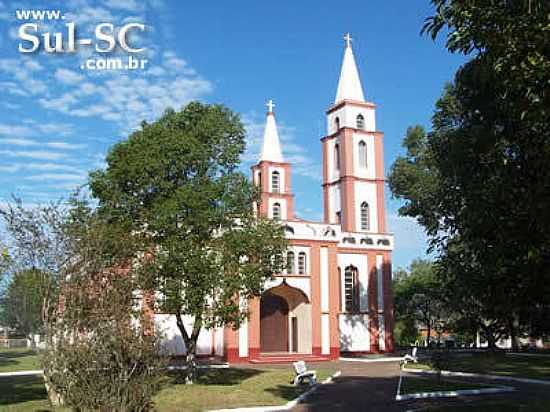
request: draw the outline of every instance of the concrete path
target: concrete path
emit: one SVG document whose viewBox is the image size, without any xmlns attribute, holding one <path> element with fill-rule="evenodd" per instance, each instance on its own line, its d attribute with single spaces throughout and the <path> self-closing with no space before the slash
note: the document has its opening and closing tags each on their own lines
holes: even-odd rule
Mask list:
<svg viewBox="0 0 550 412">
<path fill-rule="evenodd" d="M 546 385 L 539 385 L 488 380 L 475 378 L 475 381 L 498 386 L 504 385 L 515 387 L 516 391 L 511 393 L 476 396 L 464 396 L 456 398 L 397 401 L 395 399 L 400 370 L 398 362 L 393 363 L 387 362 L 371 363 L 349 362 L 335 362 L 330 366 L 342 371 L 342 375 L 334 380 L 333 384 L 323 385 L 302 403 L 294 408 L 293 412 L 342 411 L 386 411 L 390 412 L 399 411 L 423 410 L 450 405 L 465 405 L 490 400 L 509 402 L 514 400 L 535 399 L 542 399 L 550 401 L 550 392 Z"/>
</svg>

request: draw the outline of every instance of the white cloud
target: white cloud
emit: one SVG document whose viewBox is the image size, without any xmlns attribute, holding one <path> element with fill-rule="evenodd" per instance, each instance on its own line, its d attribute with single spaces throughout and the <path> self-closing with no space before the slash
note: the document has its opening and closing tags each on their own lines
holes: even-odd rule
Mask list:
<svg viewBox="0 0 550 412">
<path fill-rule="evenodd" d="M 212 91 L 212 86 L 210 82 L 197 76 L 179 76 L 171 77 L 161 76 L 153 78 L 140 76 L 132 77 L 122 74 L 114 78 L 99 78 L 96 84 L 88 82 L 75 86 L 72 90 L 51 98 L 42 98 L 38 101 L 43 107 L 76 117 L 99 117 L 105 120 L 114 121 L 123 127 L 122 135 L 127 133 L 138 126 L 142 120 L 152 120 L 160 116 L 167 107 L 178 108 L 192 100 L 200 98 Z"/>
<path fill-rule="evenodd" d="M 73 150 L 85 148 L 87 146 L 84 144 L 76 144 L 64 142 L 48 142 L 47 144 L 46 142 L 46 146 L 57 149 L 69 150 Z"/>
<path fill-rule="evenodd" d="M 58 163 L 47 162 L 41 163 L 29 163 L 15 163 L 7 165 L 0 166 L 0 170 L 7 173 L 14 173 L 22 171 L 65 171 L 77 173 L 81 174 L 86 173 L 79 168 L 74 166 Z"/>
<path fill-rule="evenodd" d="M 138 2 L 135 0 L 110 0 L 104 2 L 107 7 L 133 12 L 140 11 L 144 11 L 144 5 L 142 1 Z"/>
<path fill-rule="evenodd" d="M 45 173 L 41 174 L 28 176 L 24 179 L 32 181 L 82 181 L 86 178 L 85 174 L 61 173 Z"/>
<path fill-rule="evenodd" d="M 21 108 L 22 107 L 18 104 L 5 101 L 1 102 L 1 105 L 7 109 L 12 110 L 17 110 Z"/>
<path fill-rule="evenodd" d="M 4 139 L 0 139 L 0 144 L 8 145 L 21 146 L 33 146 L 37 144 L 37 142 L 33 140 L 29 139 L 21 138 L 6 138 Z"/>
<path fill-rule="evenodd" d="M 72 125 L 64 123 L 40 123 L 35 126 L 43 133 L 46 134 L 52 134 L 65 136 L 70 134 L 74 131 Z"/>
<path fill-rule="evenodd" d="M 94 25 L 105 22 L 115 23 L 116 19 L 110 11 L 104 8 L 100 7 L 93 7 L 90 5 L 86 5 L 82 7 L 79 7 L 78 12 L 74 12 L 70 11 L 65 14 L 66 20 L 77 23 L 78 26 L 82 26 L 90 24 Z"/>
<path fill-rule="evenodd" d="M 0 144 L 6 145 L 17 146 L 22 146 L 26 147 L 33 146 L 44 146 L 56 149 L 65 150 L 73 150 L 85 148 L 88 145 L 84 144 L 79 144 L 60 141 L 42 142 L 36 140 L 21 138 L 5 138 L 0 140 Z"/>
<path fill-rule="evenodd" d="M 8 150 L 0 150 L 0 155 L 4 155 L 9 157 L 20 158 L 28 158 L 40 160 L 57 160 L 61 159 L 66 158 L 66 153 L 38 150 L 34 151 L 30 150 L 22 150 L 18 151 Z"/>
<path fill-rule="evenodd" d="M 20 137 L 26 137 L 30 136 L 34 134 L 33 129 L 27 126 L 14 125 L 0 124 L 0 136 Z"/>
<path fill-rule="evenodd" d="M 0 172 L 5 173 L 14 173 L 20 170 L 21 169 L 17 166 L 19 165 L 0 165 Z"/>
<path fill-rule="evenodd" d="M 295 129 L 286 125 L 282 122 L 278 122 L 277 126 L 280 138 L 284 160 L 292 164 L 292 172 L 297 175 L 317 180 L 321 180 L 321 164 L 315 159 L 308 155 L 308 150 L 297 142 L 295 136 Z M 244 163 L 251 164 L 258 161 L 263 141 L 263 135 L 265 124 L 265 119 L 260 120 L 256 113 L 252 113 L 243 116 L 242 120 L 247 132 L 247 148 L 242 158 Z"/>
<path fill-rule="evenodd" d="M 11 76 L 13 80 L 16 80 L 16 86 L 33 95 L 46 93 L 48 89 L 47 84 L 44 80 L 37 79 L 35 72 L 43 69 L 43 67 L 37 62 L 28 58 L 12 59 L 14 58 L 6 58 L 4 59 L 0 59 L 0 72 L 3 72 Z M 8 91 L 14 94 L 22 94 L 12 87 L 11 86 Z"/>
<path fill-rule="evenodd" d="M 55 71 L 55 78 L 60 82 L 64 84 L 70 85 L 79 83 L 84 80 L 84 76 L 74 71 L 63 68 L 60 68 Z"/>
</svg>

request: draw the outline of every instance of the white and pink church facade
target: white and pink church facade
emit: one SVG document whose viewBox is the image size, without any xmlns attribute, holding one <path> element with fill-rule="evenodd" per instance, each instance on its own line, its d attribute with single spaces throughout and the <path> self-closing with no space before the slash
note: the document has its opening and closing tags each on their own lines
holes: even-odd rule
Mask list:
<svg viewBox="0 0 550 412">
<path fill-rule="evenodd" d="M 383 134 L 376 129 L 374 104 L 365 100 L 351 45 L 351 38 L 346 34 L 346 44 L 335 101 L 326 112 L 327 133 L 321 140 L 322 154 L 324 218 L 322 222 L 305 221 L 295 215 L 292 188 L 292 164 L 285 161 L 278 134 L 272 101 L 269 102 L 262 149 L 259 162 L 251 168 L 253 183 L 260 188 L 260 202 L 254 206 L 259 215 L 279 220 L 285 229 L 289 244 L 286 259 L 286 269 L 266 284 L 262 296 L 247 302 L 250 317 L 237 331 L 229 327 L 202 331 L 198 343 L 198 355 L 218 356 L 232 363 L 281 361 L 298 359 L 325 360 L 338 358 L 341 353 L 363 353 L 393 352 L 393 303 L 391 287 L 391 254 L 395 240 L 387 230 L 384 202 Z M 164 325 L 167 349 L 175 353 L 183 353 L 184 349 L 172 322 L 164 315 L 156 315 L 159 326 Z"/>
</svg>

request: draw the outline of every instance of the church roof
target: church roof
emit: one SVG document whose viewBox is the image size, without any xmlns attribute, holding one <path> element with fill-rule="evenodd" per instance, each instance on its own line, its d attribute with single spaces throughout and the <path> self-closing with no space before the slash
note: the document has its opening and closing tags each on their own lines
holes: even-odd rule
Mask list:
<svg viewBox="0 0 550 412">
<path fill-rule="evenodd" d="M 284 162 L 281 150 L 279 137 L 273 109 L 274 105 L 272 100 L 269 100 L 267 104 L 268 109 L 263 139 L 263 144 L 260 157 L 260 161 Z"/>
<path fill-rule="evenodd" d="M 346 45 L 338 85 L 335 103 L 339 103 L 343 100 L 347 100 L 364 101 L 364 97 L 361 83 L 357 67 L 355 61 L 351 45 L 351 37 L 348 32 L 344 38 L 346 41 Z"/>
</svg>

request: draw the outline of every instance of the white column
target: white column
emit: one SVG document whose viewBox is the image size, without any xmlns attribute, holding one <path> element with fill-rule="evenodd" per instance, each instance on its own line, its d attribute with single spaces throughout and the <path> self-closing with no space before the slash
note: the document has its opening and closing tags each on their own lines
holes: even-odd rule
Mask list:
<svg viewBox="0 0 550 412">
<path fill-rule="evenodd" d="M 248 321 L 245 319 L 241 324 L 238 334 L 239 348 L 239 357 L 248 357 Z M 241 308 L 246 308 L 247 303 L 241 296 L 240 302 Z"/>
<path fill-rule="evenodd" d="M 321 353 L 324 354 L 330 354 L 330 327 L 329 314 L 325 312 L 329 312 L 329 270 L 328 247 L 320 247 L 320 279 L 321 285 L 320 289 L 321 295 Z"/>
</svg>

